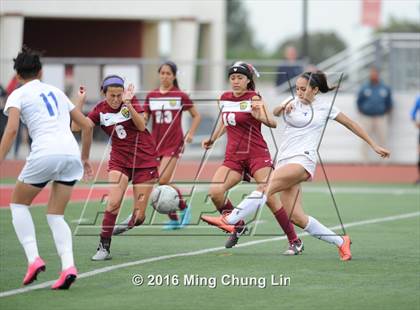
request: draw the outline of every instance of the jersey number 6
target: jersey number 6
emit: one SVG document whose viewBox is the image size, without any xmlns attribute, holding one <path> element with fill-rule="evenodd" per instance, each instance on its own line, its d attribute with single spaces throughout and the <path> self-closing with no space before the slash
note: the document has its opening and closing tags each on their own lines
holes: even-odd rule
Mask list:
<svg viewBox="0 0 420 310">
<path fill-rule="evenodd" d="M 116 133 L 119 139 L 125 139 L 127 137 L 127 133 L 124 128 L 123 125 L 116 125 L 115 128 Z"/>
</svg>

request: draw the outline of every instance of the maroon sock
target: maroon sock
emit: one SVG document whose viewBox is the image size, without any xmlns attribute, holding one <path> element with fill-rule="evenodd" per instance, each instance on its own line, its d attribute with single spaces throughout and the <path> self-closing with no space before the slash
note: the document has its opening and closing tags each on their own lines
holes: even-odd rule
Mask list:
<svg viewBox="0 0 420 310">
<path fill-rule="evenodd" d="M 177 191 L 179 199 L 179 209 L 181 210 L 185 210 L 183 209 L 187 208 L 187 205 L 184 199 L 183 198 L 181 191 L 176 187 L 175 186 L 171 186 Z"/>
<path fill-rule="evenodd" d="M 219 214 L 223 214 L 225 212 L 229 212 L 233 210 L 234 208 L 230 200 L 226 198 L 225 203 L 220 209 L 217 210 L 221 213 Z"/>
<path fill-rule="evenodd" d="M 298 238 L 295 231 L 293 223 L 290 221 L 288 216 L 284 208 L 282 206 L 282 208 L 275 212 L 274 215 L 276 219 L 286 235 L 289 241 L 289 243 L 291 243 L 297 240 Z"/>
<path fill-rule="evenodd" d="M 175 211 L 168 213 L 168 215 L 169 219 L 177 221 L 179 220 L 177 213 Z"/>
<path fill-rule="evenodd" d="M 101 237 L 104 238 L 111 238 L 112 234 L 115 224 L 117 218 L 117 214 L 112 214 L 111 212 L 107 211 L 105 211 L 103 220 L 102 225 Z"/>
</svg>

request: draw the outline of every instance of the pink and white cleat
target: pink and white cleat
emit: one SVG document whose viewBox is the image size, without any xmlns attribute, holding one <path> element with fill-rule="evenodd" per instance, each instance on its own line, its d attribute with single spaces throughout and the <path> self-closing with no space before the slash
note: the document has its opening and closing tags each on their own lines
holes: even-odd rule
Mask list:
<svg viewBox="0 0 420 310">
<path fill-rule="evenodd" d="M 23 285 L 27 285 L 31 283 L 37 279 L 37 275 L 41 272 L 45 271 L 46 269 L 44 261 L 39 257 L 37 257 L 35 261 L 31 264 L 29 265 L 25 276 L 23 280 Z"/>
<path fill-rule="evenodd" d="M 52 289 L 69 289 L 72 283 L 76 280 L 77 276 L 77 269 L 73 266 L 61 272 L 59 279 L 52 285 Z"/>
</svg>

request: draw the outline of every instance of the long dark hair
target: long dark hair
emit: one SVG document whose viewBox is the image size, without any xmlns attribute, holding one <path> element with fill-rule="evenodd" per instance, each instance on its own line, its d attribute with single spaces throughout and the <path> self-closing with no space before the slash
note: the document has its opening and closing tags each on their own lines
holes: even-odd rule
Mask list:
<svg viewBox="0 0 420 310">
<path fill-rule="evenodd" d="M 170 61 L 166 61 L 159 66 L 158 72 L 159 74 L 163 66 L 165 66 L 165 65 L 169 67 L 171 71 L 175 78 L 173 82 L 174 86 L 179 89 L 179 86 L 178 81 L 176 76 L 177 72 L 177 66 L 174 62 Z"/>
<path fill-rule="evenodd" d="M 314 72 L 305 72 L 299 76 L 309 81 L 310 86 L 313 88 L 318 87 L 321 93 L 326 93 L 333 90 L 337 88 L 337 86 L 333 86 L 331 87 L 328 85 L 327 78 L 325 73 L 321 71 L 318 71 Z"/>
<path fill-rule="evenodd" d="M 24 79 L 36 78 L 42 68 L 42 64 L 40 60 L 41 52 L 35 51 L 31 49 L 24 45 L 21 50 L 18 54 L 17 57 L 13 59 L 14 63 L 13 69 Z"/>
</svg>

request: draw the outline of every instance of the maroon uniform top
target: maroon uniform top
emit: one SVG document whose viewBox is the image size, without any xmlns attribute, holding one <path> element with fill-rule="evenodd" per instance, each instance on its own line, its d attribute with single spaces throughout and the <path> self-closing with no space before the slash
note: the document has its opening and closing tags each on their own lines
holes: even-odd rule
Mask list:
<svg viewBox="0 0 420 310">
<path fill-rule="evenodd" d="M 253 91 L 249 91 L 239 97 L 235 97 L 231 91 L 222 94 L 219 103 L 222 115 L 223 122 L 226 128 L 227 136 L 227 141 L 225 158 L 231 160 L 242 160 L 261 157 L 270 158 L 270 154 L 266 143 L 261 132 L 261 122 L 253 117 L 251 114 L 252 109 L 251 108 L 252 97 L 259 95 Z"/>
<path fill-rule="evenodd" d="M 112 146 L 110 156 L 110 162 L 120 167 L 137 168 L 158 167 L 157 155 L 155 149 L 155 143 L 150 133 L 146 130 L 142 132 L 138 130 L 131 118 L 128 108 L 123 103 L 118 109 L 114 109 L 104 100 L 97 104 L 87 116 L 97 125 L 100 125 L 107 135 L 111 137 Z M 144 111 L 136 98 L 133 98 L 132 105 L 137 112 L 141 113 Z"/>
<path fill-rule="evenodd" d="M 175 87 L 173 87 L 167 93 L 162 94 L 158 88 L 148 93 L 145 100 L 144 109 L 152 119 L 152 135 L 156 142 L 158 156 L 167 156 L 178 155 L 182 148 L 184 141 L 183 131 L 181 126 L 182 116 L 182 111 L 190 109 L 193 105 L 193 103 L 187 94 Z"/>
</svg>

